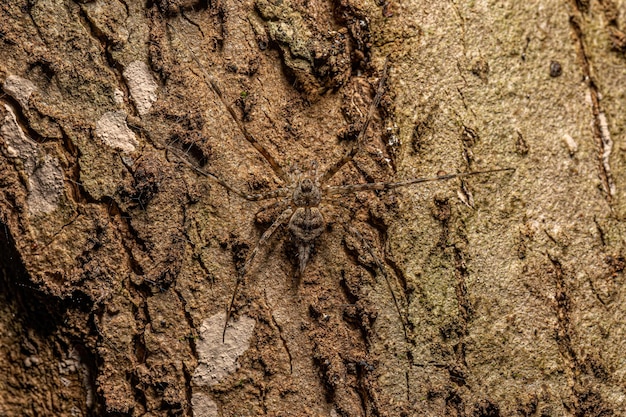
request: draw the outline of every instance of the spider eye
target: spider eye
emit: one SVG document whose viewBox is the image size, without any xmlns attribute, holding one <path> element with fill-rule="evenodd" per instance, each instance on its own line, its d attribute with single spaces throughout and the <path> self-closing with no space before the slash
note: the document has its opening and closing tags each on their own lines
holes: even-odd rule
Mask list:
<svg viewBox="0 0 626 417">
<path fill-rule="evenodd" d="M 304 192 L 309 192 L 313 189 L 312 188 L 313 185 L 311 180 L 307 178 L 308 179 L 304 179 L 301 184 L 301 190 Z"/>
</svg>

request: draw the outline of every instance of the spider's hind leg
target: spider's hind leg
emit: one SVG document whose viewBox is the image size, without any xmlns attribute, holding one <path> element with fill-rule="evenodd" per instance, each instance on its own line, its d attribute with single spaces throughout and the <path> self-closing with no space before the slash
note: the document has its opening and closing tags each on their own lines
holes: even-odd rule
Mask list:
<svg viewBox="0 0 626 417">
<path fill-rule="evenodd" d="M 342 225 L 347 234 L 351 236 L 361 243 L 361 247 L 364 248 L 368 255 L 370 255 L 377 270 L 383 276 L 385 283 L 392 298 L 395 309 L 397 311 L 401 324 L 405 340 L 405 341 L 409 342 L 407 326 L 407 320 L 401 309 L 401 301 L 394 290 L 388 273 L 383 262 L 373 249 L 367 240 L 357 229 L 350 225 Z"/>
<path fill-rule="evenodd" d="M 237 278 L 235 285 L 227 311 L 223 332 L 223 343 L 224 341 L 228 323 L 232 314 L 233 307 L 240 285 L 242 285 L 244 281 L 246 272 L 254 259 L 260 248 L 264 246 L 275 232 L 286 220 L 290 218 L 293 212 L 292 208 L 286 208 L 281 214 L 267 230 L 263 234 L 253 249 L 248 254 L 242 268 L 238 271 Z"/>
</svg>

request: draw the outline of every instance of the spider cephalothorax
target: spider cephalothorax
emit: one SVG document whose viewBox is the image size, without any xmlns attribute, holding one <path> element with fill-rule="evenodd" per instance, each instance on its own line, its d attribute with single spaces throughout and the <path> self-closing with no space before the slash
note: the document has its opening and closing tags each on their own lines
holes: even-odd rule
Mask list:
<svg viewBox="0 0 626 417">
<path fill-rule="evenodd" d="M 292 197 L 294 205 L 298 207 L 317 207 L 321 201 L 322 193 L 319 186 L 310 178 L 305 178 L 298 181 L 294 190 Z"/>
</svg>

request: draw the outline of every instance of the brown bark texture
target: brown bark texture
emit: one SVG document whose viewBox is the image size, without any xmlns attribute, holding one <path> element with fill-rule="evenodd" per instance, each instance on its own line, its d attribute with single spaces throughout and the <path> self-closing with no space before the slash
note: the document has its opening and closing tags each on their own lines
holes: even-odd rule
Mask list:
<svg viewBox="0 0 626 417">
<path fill-rule="evenodd" d="M 36 0 L 11 0 L 0 3 L 0 415 L 5 416 L 621 416 L 626 415 L 626 226 L 626 0 L 499 1 L 231 0 Z M 320 207 L 325 223 L 301 275 L 298 269 L 305 255 L 284 221 L 271 236 L 263 235 L 290 205 L 298 175 L 322 174 L 354 148 L 358 152 L 321 187 L 410 180 L 414 178 L 504 168 L 511 170 L 384 189 L 359 191 L 323 197 Z M 252 253 L 256 253 L 237 289 L 225 333 L 224 325 L 238 275 Z M 244 198 L 285 188 L 279 198 Z M 373 117 L 360 142 L 358 138 L 371 107 Z"/>
</svg>

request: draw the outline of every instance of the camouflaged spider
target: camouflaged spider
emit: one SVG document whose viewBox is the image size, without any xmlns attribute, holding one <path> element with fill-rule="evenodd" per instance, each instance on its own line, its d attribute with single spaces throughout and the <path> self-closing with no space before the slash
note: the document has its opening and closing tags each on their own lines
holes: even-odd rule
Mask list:
<svg viewBox="0 0 626 417">
<path fill-rule="evenodd" d="M 243 265 L 238 272 L 234 290 L 227 310 L 226 319 L 222 335 L 224 340 L 225 335 L 239 287 L 243 282 L 247 271 L 258 252 L 268 241 L 278 228 L 285 224 L 292 235 L 297 249 L 298 265 L 297 274 L 301 277 L 309 260 L 315 240 L 322 234 L 327 224 L 319 207 L 324 204 L 334 205 L 331 198 L 342 195 L 366 191 L 389 190 L 414 184 L 512 170 L 511 168 L 494 169 L 411 179 L 398 182 L 377 182 L 334 186 L 326 185 L 335 174 L 358 154 L 373 114 L 380 103 L 387 77 L 387 61 L 384 66 L 375 95 L 357 137 L 352 146 L 343 157 L 333 164 L 322 174 L 318 175 L 316 162 L 312 163 L 310 169 L 303 171 L 296 169 L 288 174 L 246 128 L 231 105 L 225 99 L 216 81 L 205 70 L 193 52 L 189 50 L 194 60 L 203 74 L 203 79 L 207 85 L 221 101 L 245 138 L 265 159 L 275 174 L 285 185 L 277 189 L 262 193 L 247 193 L 232 186 L 220 178 L 198 167 L 183 156 L 178 155 L 179 159 L 200 174 L 212 179 L 231 192 L 248 201 L 276 200 L 276 205 L 283 207 L 281 213 L 264 232 L 254 247 L 247 255 Z M 406 338 L 406 326 L 396 297 L 390 284 L 385 268 L 368 243 L 356 229 L 341 224 L 347 232 L 357 237 L 370 254 L 384 278 L 389 289 L 401 320 Z M 173 153 L 180 154 L 175 149 L 170 149 Z"/>
</svg>

